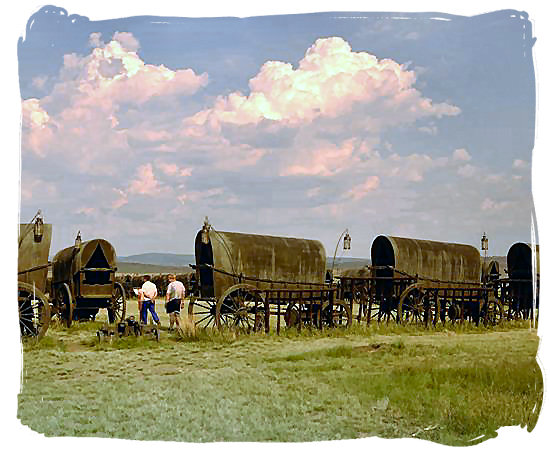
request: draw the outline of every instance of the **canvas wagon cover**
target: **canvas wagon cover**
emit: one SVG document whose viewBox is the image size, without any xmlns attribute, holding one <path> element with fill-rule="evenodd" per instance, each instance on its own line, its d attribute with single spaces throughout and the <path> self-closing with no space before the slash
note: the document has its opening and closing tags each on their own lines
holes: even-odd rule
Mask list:
<svg viewBox="0 0 550 450">
<path fill-rule="evenodd" d="M 20 224 L 19 231 L 19 239 L 21 242 L 19 246 L 18 259 L 18 272 L 25 271 L 35 267 L 47 264 L 50 249 L 52 234 L 52 224 L 43 224 L 43 234 L 42 238 L 39 242 L 35 242 L 33 229 L 34 223 L 28 224 Z M 44 292 L 45 290 L 48 271 L 48 267 L 42 269 L 18 275 L 18 281 L 26 282 L 30 284 L 34 284 L 36 288 Z"/>
<path fill-rule="evenodd" d="M 326 264 L 326 256 L 324 247 L 320 241 L 294 238 L 215 231 L 210 231 L 209 236 L 212 253 L 212 261 L 215 268 L 234 274 L 242 274 L 248 277 L 293 283 L 311 283 L 320 284 L 324 283 Z M 222 274 L 214 271 L 214 296 L 218 297 L 222 295 L 225 290 L 238 282 L 238 278 Z M 196 261 L 198 265 L 208 261 L 201 260 L 201 246 L 206 245 L 201 242 L 201 231 L 196 235 L 195 248 Z M 270 283 L 245 281 L 262 289 L 270 287 Z M 277 284 L 273 287 L 283 288 L 283 284 Z M 295 284 L 287 287 L 296 287 Z"/>
<path fill-rule="evenodd" d="M 78 246 L 71 246 L 60 251 L 53 257 L 52 280 L 54 283 L 70 281 L 75 274 L 79 272 L 82 268 L 86 268 L 91 263 L 93 263 L 92 267 L 95 267 L 97 261 L 101 261 L 104 265 L 114 268 L 116 265 L 116 253 L 114 247 L 107 241 L 103 239 L 94 239 L 80 243 L 80 250 Z"/>
</svg>

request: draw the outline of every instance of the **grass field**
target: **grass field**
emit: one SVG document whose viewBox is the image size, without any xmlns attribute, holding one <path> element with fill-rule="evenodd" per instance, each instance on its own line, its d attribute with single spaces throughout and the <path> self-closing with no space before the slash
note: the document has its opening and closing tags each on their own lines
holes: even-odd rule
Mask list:
<svg viewBox="0 0 550 450">
<path fill-rule="evenodd" d="M 535 359 L 538 343 L 538 336 L 524 324 L 507 324 L 496 329 L 489 329 L 466 326 L 436 330 L 394 326 L 354 326 L 346 331 L 286 331 L 280 336 L 220 334 L 216 332 L 178 337 L 162 330 L 160 343 L 148 338 L 128 338 L 99 344 L 95 335 L 99 323 L 81 323 L 67 329 L 53 324 L 41 343 L 24 343 L 24 365 L 18 415 L 23 424 L 48 436 L 98 436 L 148 440 L 205 441 L 308 441 L 367 437 L 414 437 L 452 445 L 468 445 L 492 437 L 500 426 L 519 425 L 532 429 L 536 423 L 542 399 L 542 376 Z M 130 312 L 135 311 L 135 302 L 130 302 Z M 167 317 L 162 315 L 163 325 L 167 325 Z"/>
</svg>

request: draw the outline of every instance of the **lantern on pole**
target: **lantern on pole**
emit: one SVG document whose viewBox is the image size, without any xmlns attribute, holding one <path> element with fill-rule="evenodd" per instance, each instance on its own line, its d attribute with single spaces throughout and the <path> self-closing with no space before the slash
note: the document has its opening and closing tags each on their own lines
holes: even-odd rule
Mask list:
<svg viewBox="0 0 550 450">
<path fill-rule="evenodd" d="M 209 239 L 209 234 L 211 227 L 211 225 L 208 220 L 208 216 L 206 216 L 205 219 L 201 232 L 201 240 L 204 245 L 208 244 L 210 240 Z"/>
<path fill-rule="evenodd" d="M 41 211 L 39 210 L 35 219 L 34 224 L 33 233 L 34 231 L 34 241 L 38 243 L 39 242 L 41 242 L 43 235 L 44 231 L 44 227 L 43 220 L 41 215 Z"/>
</svg>

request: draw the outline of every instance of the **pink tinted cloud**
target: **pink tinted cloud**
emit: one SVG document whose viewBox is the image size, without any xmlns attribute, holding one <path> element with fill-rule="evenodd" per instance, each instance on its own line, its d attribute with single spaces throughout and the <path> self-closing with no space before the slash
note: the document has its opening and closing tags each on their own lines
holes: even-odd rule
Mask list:
<svg viewBox="0 0 550 450">
<path fill-rule="evenodd" d="M 113 191 L 117 194 L 117 198 L 112 202 L 111 207 L 114 209 L 118 209 L 128 203 L 128 197 L 127 193 L 122 190 L 114 188 L 113 187 Z"/>
<path fill-rule="evenodd" d="M 247 96 L 239 92 L 234 92 L 225 97 L 218 97 L 213 107 L 198 113 L 184 122 L 191 129 L 188 133 L 200 133 L 194 127 L 207 125 L 214 129 L 219 129 L 222 123 L 241 125 L 246 124 L 256 124 L 265 119 L 281 122 L 291 126 L 310 122 L 318 117 L 336 117 L 349 113 L 355 104 L 369 104 L 380 100 L 387 110 L 401 108 L 409 121 L 419 117 L 432 116 L 457 115 L 461 109 L 447 103 L 433 104 L 431 100 L 423 97 L 413 86 L 416 80 L 415 72 L 390 59 L 380 59 L 366 52 L 353 52 L 349 44 L 342 37 L 320 38 L 308 50 L 296 69 L 290 64 L 278 61 L 269 61 L 264 64 L 257 75 L 249 81 L 250 92 Z"/>
<path fill-rule="evenodd" d="M 358 200 L 364 197 L 369 193 L 373 191 L 377 190 L 380 184 L 380 180 L 378 176 L 369 176 L 364 182 L 360 184 L 355 186 L 343 196 L 348 197 L 354 200 Z"/>
<path fill-rule="evenodd" d="M 136 177 L 130 184 L 127 193 L 143 195 L 154 196 L 167 190 L 167 187 L 161 186 L 154 174 L 152 164 L 148 163 L 137 168 Z"/>
<path fill-rule="evenodd" d="M 354 140 L 350 139 L 343 142 L 340 146 L 328 145 L 323 148 L 314 149 L 304 152 L 303 162 L 292 164 L 285 168 L 280 174 L 284 176 L 291 175 L 313 175 L 326 177 L 333 176 L 350 166 L 357 161 L 357 156 L 353 157 L 354 151 Z"/>
<path fill-rule="evenodd" d="M 157 162 L 156 165 L 163 173 L 169 176 L 174 176 L 187 177 L 192 175 L 192 171 L 193 169 L 189 167 L 183 168 L 174 163 L 169 163 Z"/>
<path fill-rule="evenodd" d="M 462 148 L 460 148 L 453 151 L 453 159 L 456 161 L 468 161 L 472 159 L 471 155 L 469 153 L 466 149 Z"/>
<path fill-rule="evenodd" d="M 102 163 L 93 168 L 94 171 L 114 173 L 114 168 L 108 161 L 118 157 L 128 157 L 127 129 L 119 129 L 118 116 L 120 103 L 140 105 L 154 97 L 164 97 L 170 100 L 179 95 L 191 95 L 208 82 L 207 74 L 198 75 L 191 69 L 171 70 L 162 65 L 146 64 L 133 49 L 140 47 L 138 41 L 129 33 L 118 32 L 114 35 L 122 42 L 115 39 L 104 45 L 97 33 L 91 35 L 90 43 L 95 46 L 87 57 L 74 54 L 64 55 L 64 65 L 50 94 L 38 99 L 27 99 L 22 102 L 23 114 L 22 146 L 24 151 L 29 150 L 40 156 L 57 153 L 70 160 L 74 159 L 74 167 L 82 172 L 90 169 L 95 158 L 102 158 Z M 165 131 L 155 131 L 137 127 L 146 140 L 167 139 L 172 135 Z"/>
</svg>

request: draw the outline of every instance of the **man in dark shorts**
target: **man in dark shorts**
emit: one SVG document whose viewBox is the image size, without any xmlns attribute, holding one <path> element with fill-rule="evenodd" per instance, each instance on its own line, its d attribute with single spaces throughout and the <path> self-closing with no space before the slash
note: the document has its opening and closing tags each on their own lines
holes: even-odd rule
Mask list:
<svg viewBox="0 0 550 450">
<path fill-rule="evenodd" d="M 169 284 L 166 291 L 166 311 L 170 318 L 170 330 L 173 330 L 174 321 L 178 329 L 181 329 L 179 319 L 181 307 L 184 302 L 185 294 L 185 286 L 179 281 L 177 281 L 174 274 L 169 274 L 168 278 Z"/>
</svg>

